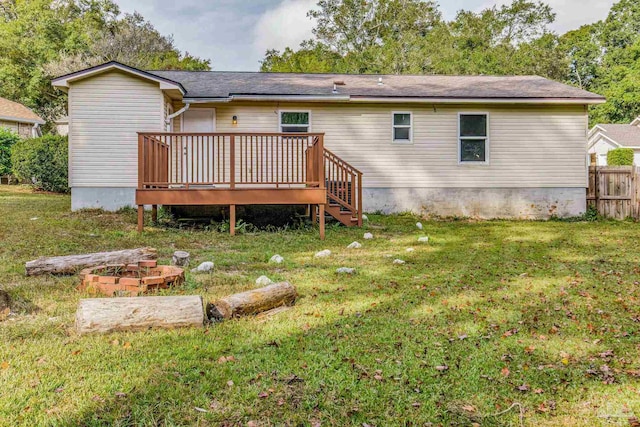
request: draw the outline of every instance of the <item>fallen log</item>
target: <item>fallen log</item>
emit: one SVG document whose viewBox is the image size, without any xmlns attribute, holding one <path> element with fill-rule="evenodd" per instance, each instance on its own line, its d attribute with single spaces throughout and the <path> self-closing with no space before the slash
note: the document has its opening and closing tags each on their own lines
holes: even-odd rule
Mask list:
<svg viewBox="0 0 640 427">
<path fill-rule="evenodd" d="M 150 297 L 95 298 L 80 300 L 76 315 L 76 329 L 79 334 L 94 333 L 104 333 L 116 331 L 131 331 L 158 328 L 168 329 L 191 326 L 200 326 L 204 324 L 205 317 L 202 299 L 200 296 L 154 296 Z"/>
<path fill-rule="evenodd" d="M 210 320 L 219 320 L 255 314 L 278 307 L 288 305 L 294 305 L 297 295 L 296 288 L 287 282 L 280 282 L 249 291 L 228 296 L 217 301 L 207 306 L 207 314 Z"/>
<path fill-rule="evenodd" d="M 133 249 L 117 251 L 53 257 L 42 257 L 32 261 L 27 262 L 25 265 L 26 276 L 33 276 L 47 274 L 72 274 L 84 268 L 111 264 L 133 264 L 143 260 L 153 260 L 157 259 L 157 251 L 153 248 L 138 248 Z"/>
</svg>

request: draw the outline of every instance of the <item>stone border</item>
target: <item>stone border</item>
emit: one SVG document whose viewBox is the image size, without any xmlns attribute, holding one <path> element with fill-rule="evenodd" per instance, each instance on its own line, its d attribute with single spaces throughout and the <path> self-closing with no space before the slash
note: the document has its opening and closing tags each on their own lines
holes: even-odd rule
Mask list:
<svg viewBox="0 0 640 427">
<path fill-rule="evenodd" d="M 81 285 L 77 289 L 94 293 L 101 293 L 107 296 L 137 296 L 155 290 L 168 288 L 173 285 L 181 285 L 185 278 L 183 269 L 175 266 L 158 265 L 156 260 L 146 260 L 133 264 L 122 264 L 102 265 L 85 269 L 80 272 Z"/>
</svg>

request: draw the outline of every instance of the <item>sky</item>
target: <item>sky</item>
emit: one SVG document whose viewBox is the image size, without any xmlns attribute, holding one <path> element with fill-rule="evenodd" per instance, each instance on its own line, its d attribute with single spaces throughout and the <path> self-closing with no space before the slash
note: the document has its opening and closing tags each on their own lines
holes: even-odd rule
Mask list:
<svg viewBox="0 0 640 427">
<path fill-rule="evenodd" d="M 301 41 L 311 38 L 313 23 L 306 15 L 307 11 L 314 7 L 318 0 L 115 0 L 123 12 L 138 11 L 163 34 L 173 36 L 176 45 L 180 50 L 205 59 L 210 59 L 213 70 L 238 71 L 257 71 L 266 50 L 272 48 L 281 50 L 288 46 L 297 47 Z M 545 0 L 558 15 L 552 29 L 561 33 L 605 18 L 614 0 Z M 440 9 L 446 19 L 453 19 L 459 9 L 478 11 L 494 5 L 508 4 L 511 0 L 439 0 Z"/>
</svg>

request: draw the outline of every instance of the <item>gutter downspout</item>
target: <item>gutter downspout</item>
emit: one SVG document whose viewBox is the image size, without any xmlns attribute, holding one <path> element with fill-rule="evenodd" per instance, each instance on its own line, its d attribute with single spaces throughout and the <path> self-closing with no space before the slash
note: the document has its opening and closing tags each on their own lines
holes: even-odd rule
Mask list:
<svg viewBox="0 0 640 427">
<path fill-rule="evenodd" d="M 34 123 L 33 127 L 32 128 L 32 137 L 35 138 L 42 136 L 41 133 L 39 125 L 39 123 Z"/>
<path fill-rule="evenodd" d="M 166 125 L 169 125 L 170 124 L 172 119 L 179 116 L 185 112 L 190 108 L 190 103 L 186 103 L 185 106 L 176 112 L 170 115 L 168 115 L 166 121 L 165 119 Z"/>
</svg>

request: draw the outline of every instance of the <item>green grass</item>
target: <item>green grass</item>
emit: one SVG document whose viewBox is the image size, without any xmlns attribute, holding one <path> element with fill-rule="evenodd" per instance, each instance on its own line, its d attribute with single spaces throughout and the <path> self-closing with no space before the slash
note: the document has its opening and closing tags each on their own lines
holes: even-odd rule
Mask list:
<svg viewBox="0 0 640 427">
<path fill-rule="evenodd" d="M 576 426 L 627 425 L 630 417 L 640 415 L 640 224 L 625 222 L 424 222 L 424 233 L 415 229 L 415 216 L 372 216 L 364 229 L 329 228 L 326 241 L 319 241 L 317 231 L 258 232 L 231 237 L 224 233 L 148 227 L 143 235 L 135 233 L 135 213 L 70 212 L 68 196 L 35 194 L 23 188 L 0 187 L 0 285 L 12 295 L 16 313 L 0 325 L 0 425 L 194 425 L 207 426 L 303 425 L 404 426 L 445 425 L 520 426 L 518 407 L 495 417 L 516 402 L 522 405 L 524 426 Z M 214 259 L 217 267 L 212 275 L 188 275 L 186 286 L 169 294 L 201 294 L 207 302 L 230 293 L 251 289 L 256 278 L 264 273 L 274 280 L 289 280 L 301 294 L 295 307 L 265 320 L 250 317 L 193 329 L 79 336 L 73 331 L 76 302 L 86 296 L 76 291 L 77 276 L 24 278 L 23 263 L 42 255 L 58 255 L 146 246 L 157 247 L 162 262 L 168 262 L 175 249 L 191 251 L 193 263 Z M 334 270 L 341 266 L 358 268 L 355 276 L 338 276 Z M 314 259 L 314 252 L 327 248 L 334 253 L 329 259 Z M 286 258 L 281 266 L 266 262 L 277 252 Z M 345 249 L 355 239 L 364 244 L 362 250 Z M 416 242 L 421 234 L 430 235 L 429 245 Z M 375 240 L 362 241 L 363 231 L 373 232 Z M 405 265 L 393 265 L 395 257 L 408 261 Z M 235 360 L 219 363 L 221 356 L 232 356 Z"/>
</svg>

